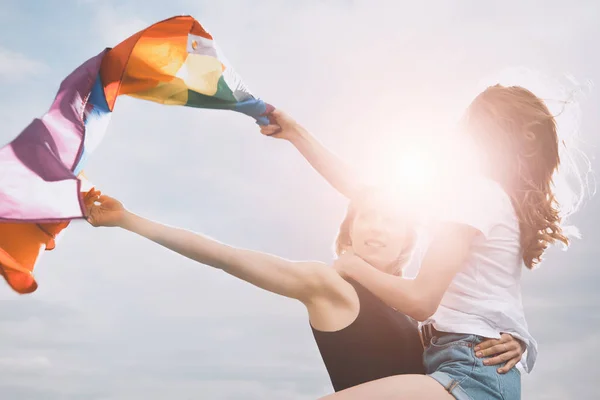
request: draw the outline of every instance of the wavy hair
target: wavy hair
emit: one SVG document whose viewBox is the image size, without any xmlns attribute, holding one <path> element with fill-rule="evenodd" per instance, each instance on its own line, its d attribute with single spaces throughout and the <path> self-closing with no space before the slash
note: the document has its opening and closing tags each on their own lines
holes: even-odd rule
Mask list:
<svg viewBox="0 0 600 400">
<path fill-rule="evenodd" d="M 520 241 L 523 260 L 526 266 L 531 269 L 542 260 L 542 255 L 549 245 L 559 241 L 568 247 L 569 241 L 561 227 L 560 208 L 553 189 L 553 176 L 560 164 L 558 135 L 556 121 L 544 101 L 523 87 L 494 85 L 488 88 L 476 97 L 467 110 L 464 123 L 473 140 L 484 152 L 490 162 L 488 171 L 503 187 L 510 197 L 519 221 L 520 229 Z"/>
</svg>

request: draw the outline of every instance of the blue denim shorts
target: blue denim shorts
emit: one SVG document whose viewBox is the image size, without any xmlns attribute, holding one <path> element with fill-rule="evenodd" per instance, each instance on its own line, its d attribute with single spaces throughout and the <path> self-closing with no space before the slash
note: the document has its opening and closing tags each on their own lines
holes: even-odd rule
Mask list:
<svg viewBox="0 0 600 400">
<path fill-rule="evenodd" d="M 520 372 L 514 367 L 507 374 L 500 374 L 496 371 L 501 365 L 485 366 L 482 359 L 475 356 L 474 347 L 485 339 L 479 336 L 463 334 L 446 333 L 438 337 L 434 336 L 424 352 L 423 358 L 426 373 L 445 387 L 447 391 L 458 400 L 485 400 L 489 399 L 508 400 L 519 400 L 521 396 L 521 379 Z"/>
</svg>

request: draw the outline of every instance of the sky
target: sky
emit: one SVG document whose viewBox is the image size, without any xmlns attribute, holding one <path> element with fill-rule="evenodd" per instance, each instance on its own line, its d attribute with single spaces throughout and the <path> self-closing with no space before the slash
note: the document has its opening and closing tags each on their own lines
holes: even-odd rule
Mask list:
<svg viewBox="0 0 600 400">
<path fill-rule="evenodd" d="M 585 90 L 572 114 L 581 113 L 580 142 L 596 171 L 600 98 L 592 83 L 599 80 L 600 3 L 594 0 L 532 2 L 355 0 L 308 1 L 88 0 L 0 0 L 0 143 L 10 142 L 30 121 L 46 112 L 62 79 L 84 61 L 152 23 L 179 14 L 191 14 L 209 30 L 252 92 L 292 115 L 345 160 L 366 171 L 383 155 L 394 158 L 410 140 L 431 143 L 456 120 L 483 83 L 509 74 L 559 100 L 565 96 L 557 87 L 540 85 L 527 70 L 569 84 L 565 76 L 574 77 Z M 258 289 L 214 269 L 183 258 L 122 230 L 93 228 L 78 220 L 69 227 L 53 252 L 45 253 L 35 272 L 40 288 L 33 294 L 21 297 L 0 284 L 0 398 L 13 400 L 294 399 L 313 399 L 332 391 L 301 304 Z M 129 209 L 148 218 L 200 232 L 230 244 L 300 260 L 332 261 L 332 244 L 347 203 L 313 171 L 288 143 L 262 136 L 250 118 L 230 112 L 167 107 L 130 98 L 119 98 L 106 138 L 91 159 L 85 173 L 101 190 L 122 200 Z M 600 349 L 600 294 L 598 290 L 598 197 L 591 197 L 571 220 L 583 234 L 567 252 L 553 248 L 539 270 L 524 272 L 523 300 L 531 332 L 539 343 L 539 359 L 531 374 L 523 377 L 523 399 L 588 399 L 595 396 L 599 369 L 595 356 Z"/>
</svg>

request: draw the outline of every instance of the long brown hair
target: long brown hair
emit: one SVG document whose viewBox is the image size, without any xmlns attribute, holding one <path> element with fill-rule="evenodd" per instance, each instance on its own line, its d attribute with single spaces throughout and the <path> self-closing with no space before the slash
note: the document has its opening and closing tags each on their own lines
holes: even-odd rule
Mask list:
<svg viewBox="0 0 600 400">
<path fill-rule="evenodd" d="M 502 185 L 510 197 L 519 220 L 520 230 L 520 241 L 524 263 L 528 268 L 532 268 L 541 261 L 543 253 L 549 245 L 558 241 L 568 245 L 569 241 L 562 231 L 558 203 L 552 188 L 554 172 L 558 169 L 560 162 L 556 121 L 544 102 L 530 91 L 520 86 L 503 87 L 499 84 L 488 88 L 474 99 L 468 109 L 464 123 L 475 142 L 486 154 L 490 162 L 488 173 Z"/>
<path fill-rule="evenodd" d="M 346 215 L 340 226 L 338 234 L 335 243 L 335 252 L 337 256 L 339 256 L 352 247 L 351 235 L 350 235 L 352 224 L 358 212 L 360 203 L 363 199 L 359 200 L 352 200 L 348 207 Z M 400 244 L 402 247 L 399 256 L 394 263 L 396 268 L 395 275 L 402 275 L 402 270 L 408 263 L 411 260 L 417 239 L 417 233 L 415 229 L 411 229 L 409 234 L 405 242 Z M 369 194 L 365 193 L 365 197 Z"/>
</svg>

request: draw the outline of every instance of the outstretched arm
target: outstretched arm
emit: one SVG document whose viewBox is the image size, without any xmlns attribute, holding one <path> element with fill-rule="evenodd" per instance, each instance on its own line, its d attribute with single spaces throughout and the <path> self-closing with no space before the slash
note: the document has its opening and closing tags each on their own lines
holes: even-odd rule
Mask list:
<svg viewBox="0 0 600 400">
<path fill-rule="evenodd" d="M 326 179 L 335 189 L 348 198 L 352 198 L 356 192 L 362 188 L 357 175 L 352 170 L 350 166 L 345 163 L 321 143 L 303 127 L 286 114 L 279 110 L 275 110 L 270 115 L 272 124 L 261 127 L 261 132 L 265 135 L 285 139 L 292 143 L 302 155 L 318 173 Z"/>
<path fill-rule="evenodd" d="M 222 270 L 263 289 L 307 303 L 311 302 L 318 294 L 325 292 L 332 279 L 341 278 L 333 270 L 318 262 L 293 262 L 269 254 L 232 247 L 202 235 L 178 228 L 168 226 L 148 220 L 127 211 L 120 202 L 107 196 L 102 196 L 94 190 L 85 198 L 88 211 L 88 221 L 95 226 L 117 226 L 147 238 L 158 244 L 193 260 Z"/>
</svg>

